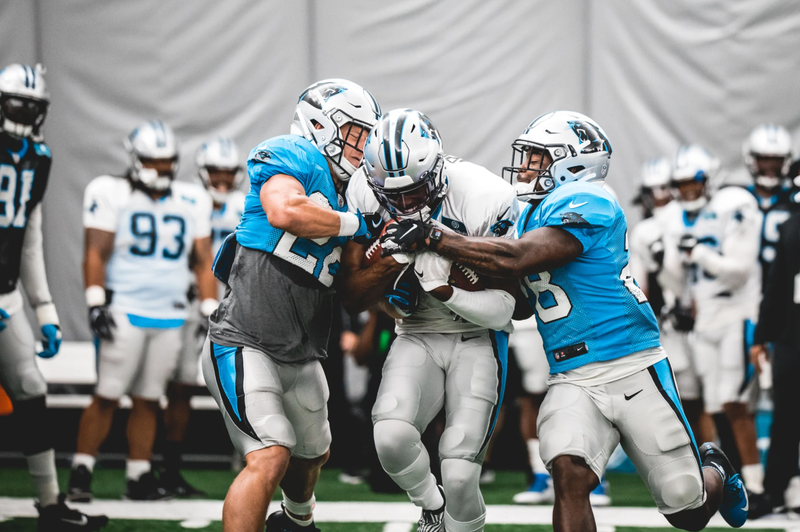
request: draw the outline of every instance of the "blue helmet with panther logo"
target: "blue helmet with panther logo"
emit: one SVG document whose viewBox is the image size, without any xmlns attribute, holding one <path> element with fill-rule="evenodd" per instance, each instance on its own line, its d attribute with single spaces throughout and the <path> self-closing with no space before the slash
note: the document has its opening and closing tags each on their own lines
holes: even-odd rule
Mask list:
<svg viewBox="0 0 800 532">
<path fill-rule="evenodd" d="M 503 168 L 503 175 L 516 188 L 518 197 L 524 201 L 543 198 L 557 187 L 568 182 L 579 181 L 603 183 L 608 173 L 609 165 L 612 149 L 608 138 L 603 130 L 594 120 L 580 113 L 569 111 L 554 111 L 540 116 L 530 123 L 524 132 L 511 144 L 514 151 L 511 166 Z M 552 162 L 545 167 L 528 167 L 531 151 L 549 154 Z M 517 180 L 521 173 L 527 175 L 534 172 L 535 177 L 528 182 Z"/>
</svg>

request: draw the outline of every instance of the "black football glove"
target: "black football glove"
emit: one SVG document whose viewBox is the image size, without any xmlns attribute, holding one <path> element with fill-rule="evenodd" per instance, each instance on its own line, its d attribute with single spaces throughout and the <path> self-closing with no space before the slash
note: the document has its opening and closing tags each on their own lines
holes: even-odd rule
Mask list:
<svg viewBox="0 0 800 532">
<path fill-rule="evenodd" d="M 697 238 L 690 234 L 686 234 L 681 236 L 678 245 L 679 250 L 687 253 L 691 253 L 691 252 L 698 243 Z"/>
<path fill-rule="evenodd" d="M 651 256 L 653 260 L 657 265 L 660 270 L 663 266 L 665 248 L 664 247 L 663 241 L 660 239 L 652 243 L 649 247 L 649 251 Z"/>
<path fill-rule="evenodd" d="M 93 306 L 89 308 L 89 320 L 92 333 L 98 338 L 111 341 L 113 337 L 112 329 L 116 327 L 115 322 L 107 305 L 100 305 L 98 306 Z"/>
<path fill-rule="evenodd" d="M 683 306 L 677 305 L 670 309 L 667 316 L 674 329 L 675 330 L 681 332 L 689 332 L 693 330 L 695 320 L 691 309 Z"/>
<path fill-rule="evenodd" d="M 400 221 L 387 227 L 386 231 L 381 238 L 381 256 L 383 257 L 399 253 L 405 253 L 414 252 L 422 248 L 429 229 L 429 226 L 420 220 L 413 219 Z"/>
<path fill-rule="evenodd" d="M 387 290 L 384 296 L 404 317 L 411 316 L 418 306 L 420 297 L 420 286 L 414 271 L 413 265 L 407 265 L 394 282 Z"/>
<path fill-rule="evenodd" d="M 379 213 L 372 212 L 362 213 L 359 210 L 357 214 L 360 218 L 360 224 L 358 229 L 351 239 L 356 243 L 362 245 L 366 245 L 380 236 L 384 226 L 384 221 L 382 217 Z"/>
</svg>

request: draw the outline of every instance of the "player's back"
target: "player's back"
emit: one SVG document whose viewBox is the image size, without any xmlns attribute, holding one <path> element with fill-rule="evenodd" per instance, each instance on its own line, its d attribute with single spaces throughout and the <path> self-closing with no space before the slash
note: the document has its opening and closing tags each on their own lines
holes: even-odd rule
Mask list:
<svg viewBox="0 0 800 532">
<path fill-rule="evenodd" d="M 640 351 L 659 346 L 659 332 L 655 316 L 643 293 L 629 274 L 626 218 L 617 201 L 598 185 L 587 183 L 568 183 L 557 188 L 536 207 L 529 206 L 520 219 L 518 230 L 520 234 L 543 227 L 558 227 L 568 231 L 582 243 L 583 251 L 578 257 L 564 266 L 525 277 L 522 281 L 523 290 L 536 311 L 540 331 L 553 374 L 577 368 L 592 362 L 612 360 Z"/>
<path fill-rule="evenodd" d="M 155 199 L 145 192 L 132 186 L 127 178 L 105 175 L 96 178 L 87 186 L 84 201 L 84 226 L 115 233 L 113 250 L 106 269 L 106 287 L 113 292 L 112 304 L 117 308 L 135 315 L 158 319 L 183 319 L 186 315 L 186 294 L 190 281 L 189 259 L 194 240 L 209 235 L 211 201 L 206 191 L 198 185 L 175 181 L 166 197 Z"/>
</svg>

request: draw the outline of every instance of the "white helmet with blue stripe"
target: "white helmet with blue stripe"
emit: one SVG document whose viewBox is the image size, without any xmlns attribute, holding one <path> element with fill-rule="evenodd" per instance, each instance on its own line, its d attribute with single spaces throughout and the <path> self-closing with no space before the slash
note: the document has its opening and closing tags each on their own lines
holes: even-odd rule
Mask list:
<svg viewBox="0 0 800 532">
<path fill-rule="evenodd" d="M 791 163 L 792 155 L 791 136 L 784 126 L 772 124 L 761 124 L 753 130 L 743 144 L 742 151 L 745 164 L 758 185 L 767 189 L 773 189 L 779 187 L 782 179 L 788 172 Z M 774 163 L 762 159 L 774 158 Z"/>
<path fill-rule="evenodd" d="M 225 137 L 218 137 L 201 145 L 197 152 L 196 159 L 200 179 L 214 201 L 219 204 L 224 204 L 232 190 L 238 189 L 243 179 L 243 171 L 237 146 L 232 139 Z M 214 185 L 211 181 L 209 173 L 217 171 L 234 173 L 234 178 L 230 188 L 223 190 Z"/>
<path fill-rule="evenodd" d="M 362 135 L 366 135 L 378 119 L 381 113 L 378 103 L 368 91 L 359 85 L 350 81 L 341 79 L 326 79 L 312 85 L 303 91 L 296 106 L 291 130 L 292 134 L 300 135 L 314 144 L 330 163 L 340 181 L 348 181 L 357 168 L 343 155 L 346 143 L 360 152 L 360 135 L 356 144 L 348 144 L 345 132 L 346 124 L 354 124 L 363 127 Z"/>
<path fill-rule="evenodd" d="M 395 109 L 383 115 L 371 131 L 364 149 L 364 166 L 367 177 L 367 182 L 381 205 L 394 217 L 422 216 L 426 220 L 446 196 L 447 180 L 443 173 L 444 157 L 439 132 L 427 116 L 419 111 L 408 109 Z"/>
<path fill-rule="evenodd" d="M 2 119 L 2 129 L 9 134 L 17 138 L 38 137 L 49 107 L 49 95 L 47 91 L 44 76 L 45 69 L 38 63 L 34 68 L 21 64 L 11 64 L 0 71 L 0 119 Z"/>
<path fill-rule="evenodd" d="M 705 148 L 697 144 L 687 144 L 679 147 L 674 157 L 671 181 L 672 187 L 679 188 L 682 183 L 697 182 L 704 184 L 705 188 L 702 196 L 689 200 L 679 197 L 680 204 L 686 211 L 696 212 L 706 205 L 709 182 L 716 176 L 720 163 L 718 158 L 712 156 Z"/>
<path fill-rule="evenodd" d="M 123 142 L 131 157 L 132 165 L 129 175 L 132 180 L 148 190 L 159 192 L 169 189 L 178 169 L 178 146 L 176 138 L 171 128 L 160 120 L 150 120 L 139 125 L 125 138 Z M 156 170 L 150 166 L 160 165 L 162 169 Z"/>
<path fill-rule="evenodd" d="M 516 189 L 518 197 L 524 201 L 543 198 L 557 187 L 568 182 L 578 181 L 603 183 L 608 173 L 612 148 L 604 131 L 596 122 L 587 116 L 573 111 L 556 111 L 541 115 L 528 125 L 525 131 L 512 144 L 513 152 L 512 165 L 503 169 L 503 176 L 509 180 Z M 531 152 L 547 152 L 552 162 L 546 167 L 528 167 Z M 516 179 L 521 174 L 536 173 L 535 177 L 526 183 Z"/>
</svg>

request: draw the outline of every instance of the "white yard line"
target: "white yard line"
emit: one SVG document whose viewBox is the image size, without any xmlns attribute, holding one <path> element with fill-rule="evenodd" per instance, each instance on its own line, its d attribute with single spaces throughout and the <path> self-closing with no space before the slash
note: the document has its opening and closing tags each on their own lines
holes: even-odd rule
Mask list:
<svg viewBox="0 0 800 532">
<path fill-rule="evenodd" d="M 97 500 L 90 504 L 74 504 L 76 508 L 90 514 L 104 514 L 116 519 L 142 519 L 187 521 L 191 523 L 206 520 L 221 520 L 222 500 L 179 500 L 163 502 L 141 502 L 110 500 Z M 409 503 L 361 502 L 317 502 L 314 513 L 316 522 L 366 522 L 387 523 L 384 532 L 409 532 L 408 525 L 419 520 L 420 510 Z M 668 522 L 653 508 L 610 507 L 593 509 L 599 527 L 609 530 L 613 527 L 669 527 Z M 551 524 L 552 506 L 488 505 L 487 510 L 487 524 Z M 0 497 L 0 519 L 14 517 L 37 517 L 32 499 Z M 786 530 L 798 530 L 800 521 L 780 517 L 780 519 L 764 519 L 747 523 L 743 529 L 754 528 Z M 728 528 L 721 517 L 716 515 L 708 526 Z"/>
</svg>

